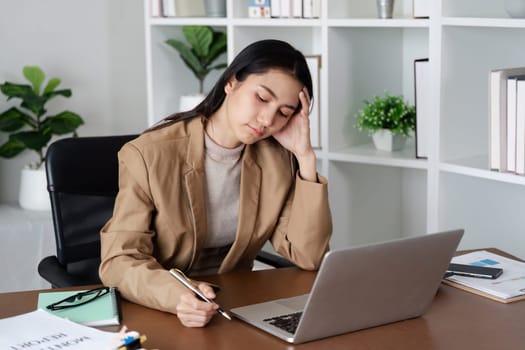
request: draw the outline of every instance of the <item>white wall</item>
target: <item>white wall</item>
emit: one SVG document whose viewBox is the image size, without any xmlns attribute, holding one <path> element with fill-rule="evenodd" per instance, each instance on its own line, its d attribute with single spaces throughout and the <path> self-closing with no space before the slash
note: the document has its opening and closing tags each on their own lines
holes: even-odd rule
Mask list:
<svg viewBox="0 0 525 350">
<path fill-rule="evenodd" d="M 49 77 L 59 77 L 62 81 L 61 87 L 72 89 L 73 95 L 70 99 L 58 97 L 48 104 L 48 112 L 55 113 L 68 109 L 81 115 L 86 123 L 77 130 L 80 136 L 138 133 L 147 127 L 144 50 L 143 0 L 0 0 L 0 81 L 25 82 L 22 72 L 23 65 L 40 65 Z M 11 160 L 0 158 L 0 202 L 16 202 L 18 195 L 19 172 L 23 165 L 36 159 L 34 152 L 28 151 Z M 7 103 L 4 95 L 0 95 L 0 112 L 13 103 Z M 0 132 L 0 142 L 5 142 L 7 135 Z"/>
</svg>

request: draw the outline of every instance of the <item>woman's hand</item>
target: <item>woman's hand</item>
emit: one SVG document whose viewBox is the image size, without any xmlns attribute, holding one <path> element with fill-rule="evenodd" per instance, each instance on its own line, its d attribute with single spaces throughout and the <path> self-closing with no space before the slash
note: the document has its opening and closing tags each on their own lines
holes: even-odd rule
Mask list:
<svg viewBox="0 0 525 350">
<path fill-rule="evenodd" d="M 299 92 L 299 97 L 301 104 L 301 110 L 293 116 L 283 129 L 272 136 L 284 147 L 293 153 L 296 157 L 299 163 L 300 176 L 305 180 L 315 182 L 317 181 L 316 162 L 316 157 L 310 141 L 310 125 L 309 116 L 310 100 L 306 86 Z"/>
<path fill-rule="evenodd" d="M 218 305 L 202 301 L 194 294 L 190 291 L 189 291 L 182 294 L 179 302 L 176 308 L 177 315 L 183 325 L 187 327 L 204 327 L 211 319 L 215 315 Z M 212 287 L 205 283 L 200 283 L 198 287 L 201 292 L 208 298 L 213 300 L 216 296 Z"/>
</svg>

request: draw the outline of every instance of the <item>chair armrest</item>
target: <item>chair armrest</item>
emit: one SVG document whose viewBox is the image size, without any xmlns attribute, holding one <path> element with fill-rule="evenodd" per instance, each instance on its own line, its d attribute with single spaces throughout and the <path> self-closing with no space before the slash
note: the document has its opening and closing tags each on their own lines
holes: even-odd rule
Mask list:
<svg viewBox="0 0 525 350">
<path fill-rule="evenodd" d="M 256 257 L 256 260 L 268 265 L 272 266 L 276 268 L 288 267 L 292 267 L 297 266 L 293 264 L 293 263 L 286 259 L 281 256 L 264 251 L 260 251 Z"/>
<path fill-rule="evenodd" d="M 79 262 L 75 264 L 83 264 L 81 272 L 75 271 L 71 272 L 59 262 L 56 256 L 48 256 L 40 261 L 38 265 L 38 271 L 39 275 L 51 284 L 53 288 L 58 288 L 83 285 L 102 284 L 98 276 L 98 260 L 87 260 L 84 262 Z"/>
</svg>

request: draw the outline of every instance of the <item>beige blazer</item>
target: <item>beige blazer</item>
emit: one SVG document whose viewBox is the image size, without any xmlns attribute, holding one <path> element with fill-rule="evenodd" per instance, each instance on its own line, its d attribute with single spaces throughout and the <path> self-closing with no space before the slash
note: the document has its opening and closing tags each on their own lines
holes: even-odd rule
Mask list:
<svg viewBox="0 0 525 350">
<path fill-rule="evenodd" d="M 105 285 L 117 287 L 125 298 L 152 308 L 175 313 L 180 294 L 185 290 L 166 270 L 175 267 L 188 271 L 197 259 L 206 239 L 205 179 L 204 168 L 204 129 L 200 119 L 196 118 L 189 121 L 179 122 L 159 130 L 146 133 L 125 145 L 119 152 L 119 189 L 112 217 L 101 230 L 101 254 L 100 277 Z M 332 228 L 326 180 L 319 175 L 319 184 L 305 181 L 295 174 L 291 153 L 270 138 L 246 147 L 243 154 L 240 189 L 239 217 L 235 241 L 220 267 L 219 273 L 235 270 L 251 270 L 255 256 L 269 239 L 275 250 L 304 269 L 317 269 L 324 254 L 327 250 Z"/>
</svg>

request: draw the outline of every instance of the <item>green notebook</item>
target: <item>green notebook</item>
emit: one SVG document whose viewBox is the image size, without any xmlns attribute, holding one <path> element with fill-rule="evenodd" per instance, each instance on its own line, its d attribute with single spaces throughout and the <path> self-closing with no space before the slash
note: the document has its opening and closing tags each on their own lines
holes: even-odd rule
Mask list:
<svg viewBox="0 0 525 350">
<path fill-rule="evenodd" d="M 82 291 L 81 290 L 58 292 L 45 292 L 39 293 L 38 300 L 38 308 L 50 313 L 70 320 L 79 323 L 89 326 L 100 326 L 119 325 L 121 316 L 120 311 L 119 298 L 118 293 L 115 288 L 111 288 L 109 293 L 91 302 L 71 308 L 53 311 L 46 308 L 46 306 Z"/>
</svg>

